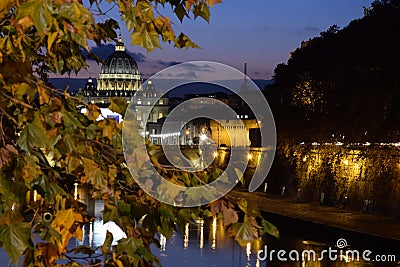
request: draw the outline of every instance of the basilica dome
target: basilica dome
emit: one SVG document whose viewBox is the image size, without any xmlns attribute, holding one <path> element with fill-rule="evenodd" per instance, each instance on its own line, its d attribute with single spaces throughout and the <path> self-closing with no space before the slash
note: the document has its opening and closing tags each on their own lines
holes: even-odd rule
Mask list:
<svg viewBox="0 0 400 267">
<path fill-rule="evenodd" d="M 126 53 L 125 47 L 122 41 L 120 37 L 116 44 L 114 53 L 108 56 L 101 68 L 100 76 L 98 80 L 98 91 L 107 91 L 107 95 L 126 95 L 126 93 L 121 92 L 118 94 L 110 92 L 112 91 L 129 91 L 133 92 L 139 90 L 141 86 L 141 81 L 140 74 L 137 63 L 130 55 Z"/>
<path fill-rule="evenodd" d="M 117 50 L 114 53 L 107 57 L 107 58 L 101 68 L 101 74 L 133 74 L 140 75 L 137 63 L 136 62 L 133 58 L 124 51 L 119 50 L 115 49 Z M 117 47 L 122 45 L 117 43 Z"/>
</svg>

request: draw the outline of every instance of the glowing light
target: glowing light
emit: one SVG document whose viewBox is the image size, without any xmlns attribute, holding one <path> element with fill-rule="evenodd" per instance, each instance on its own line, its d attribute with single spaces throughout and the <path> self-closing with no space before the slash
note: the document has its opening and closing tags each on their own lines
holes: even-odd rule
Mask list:
<svg viewBox="0 0 400 267">
<path fill-rule="evenodd" d="M 200 140 L 203 141 L 207 140 L 207 135 L 203 134 L 200 135 Z"/>
<path fill-rule="evenodd" d="M 188 248 L 189 238 L 189 223 L 186 223 L 185 227 L 184 242 L 184 248 Z"/>
<path fill-rule="evenodd" d="M 349 162 L 346 158 L 346 161 L 345 159 L 343 163 L 347 166 L 349 163 Z"/>
<path fill-rule="evenodd" d="M 160 249 L 161 251 L 165 251 L 166 249 L 166 237 L 164 235 L 160 234 Z"/>
<path fill-rule="evenodd" d="M 37 200 L 37 190 L 34 190 L 33 199 L 34 202 L 38 201 Z"/>
<path fill-rule="evenodd" d="M 212 243 L 211 247 L 214 251 L 216 248 L 216 239 L 217 223 L 217 218 L 215 217 L 213 218 L 212 229 Z"/>
<path fill-rule="evenodd" d="M 246 253 L 248 260 L 250 260 L 251 250 L 251 243 L 247 243 L 246 249 Z"/>
<path fill-rule="evenodd" d="M 93 227 L 93 222 L 90 222 L 89 225 L 89 245 L 92 246 L 93 246 L 93 234 L 94 236 Z"/>
<path fill-rule="evenodd" d="M 78 183 L 74 183 L 75 188 L 74 191 L 74 200 L 77 200 L 78 198 Z"/>
<path fill-rule="evenodd" d="M 252 154 L 249 153 L 247 156 L 248 160 L 251 160 L 253 158 Z"/>
<path fill-rule="evenodd" d="M 213 155 L 215 159 L 218 155 L 218 152 L 214 152 Z"/>
<path fill-rule="evenodd" d="M 202 249 L 204 245 L 204 222 L 202 219 L 200 222 L 200 239 L 199 248 Z"/>
<path fill-rule="evenodd" d="M 307 161 L 307 156 L 304 156 L 303 158 L 303 162 Z"/>
<path fill-rule="evenodd" d="M 175 137 L 180 136 L 180 132 L 175 132 L 175 133 L 159 134 L 150 134 L 149 137 L 152 138 L 160 138 Z"/>
</svg>

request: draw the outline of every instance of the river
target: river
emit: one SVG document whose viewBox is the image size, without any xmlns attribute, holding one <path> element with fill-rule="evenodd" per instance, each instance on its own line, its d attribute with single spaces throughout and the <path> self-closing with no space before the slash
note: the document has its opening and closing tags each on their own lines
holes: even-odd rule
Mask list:
<svg viewBox="0 0 400 267">
<path fill-rule="evenodd" d="M 264 243 L 249 244 L 245 247 L 240 247 L 234 238 L 228 236 L 220 219 L 214 219 L 189 223 L 181 230 L 175 232 L 168 241 L 163 236 L 159 236 L 161 247 L 152 246 L 153 253 L 160 258 L 163 267 L 183 267 L 187 266 L 194 267 L 259 267 L 263 266 L 302 267 L 340 267 L 344 266 L 355 267 L 400 266 L 390 257 L 395 256 L 398 262 L 400 258 L 400 243 L 392 241 L 319 225 L 307 223 L 277 216 L 272 214 L 266 214 L 265 217 L 270 219 L 277 226 L 280 231 L 281 238 L 268 237 L 264 238 Z M 103 224 L 100 219 L 84 226 L 84 236 L 82 241 L 75 240 L 70 243 L 70 247 L 84 244 L 97 248 L 104 242 L 106 230 L 112 232 L 116 240 L 124 237 L 124 233 L 113 223 Z M 8 265 L 8 256 L 0 249 L 0 266 Z M 381 259 L 385 258 L 390 262 L 376 262 L 377 256 Z M 340 248 L 345 242 L 348 246 L 342 249 Z M 362 259 L 366 254 L 369 260 Z M 360 260 L 357 259 L 357 252 Z"/>
</svg>

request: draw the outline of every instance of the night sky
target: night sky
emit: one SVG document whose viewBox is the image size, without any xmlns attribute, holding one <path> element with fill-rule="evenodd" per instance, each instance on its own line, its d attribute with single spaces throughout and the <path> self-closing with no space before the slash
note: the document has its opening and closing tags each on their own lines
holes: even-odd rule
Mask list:
<svg viewBox="0 0 400 267">
<path fill-rule="evenodd" d="M 158 49 L 148 54 L 143 48 L 130 46 L 130 37 L 123 23 L 121 32 L 128 50 L 138 62 L 140 71 L 145 78 L 166 67 L 177 63 L 198 60 L 205 60 L 221 62 L 243 71 L 243 62 L 248 62 L 248 75 L 254 79 L 270 79 L 277 64 L 288 61 L 289 53 L 300 46 L 301 41 L 306 40 L 319 35 L 321 31 L 327 30 L 331 25 L 335 24 L 342 28 L 352 20 L 363 17 L 363 6 L 369 7 L 372 1 L 361 0 L 230 0 L 226 0 L 221 4 L 215 6 L 211 13 L 211 19 L 209 24 L 201 19 L 193 20 L 185 19 L 182 25 L 178 19 L 174 19 L 180 30 L 188 34 L 202 49 L 179 50 L 168 44 L 163 45 L 163 50 Z M 98 77 L 99 67 L 91 61 L 89 71 L 80 73 L 79 77 Z M 108 45 L 108 49 L 94 48 L 103 57 L 113 52 L 112 47 Z M 118 18 L 118 13 L 115 9 L 109 13 L 109 17 Z M 167 9 L 166 15 L 172 14 Z"/>
</svg>

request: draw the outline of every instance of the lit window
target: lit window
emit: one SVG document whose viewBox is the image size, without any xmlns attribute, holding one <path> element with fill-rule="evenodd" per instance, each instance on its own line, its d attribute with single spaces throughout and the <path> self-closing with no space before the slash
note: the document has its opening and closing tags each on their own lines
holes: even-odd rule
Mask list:
<svg viewBox="0 0 400 267">
<path fill-rule="evenodd" d="M 248 117 L 248 115 L 245 115 L 244 118 L 247 119 Z"/>
<path fill-rule="evenodd" d="M 141 99 L 138 99 L 137 101 L 137 105 L 138 103 L 139 105 L 143 103 L 142 102 Z"/>
<path fill-rule="evenodd" d="M 160 105 L 163 105 L 164 103 L 163 99 L 160 99 L 159 102 Z"/>
<path fill-rule="evenodd" d="M 158 115 L 158 117 L 159 119 L 163 117 L 163 112 L 159 112 Z"/>
</svg>

